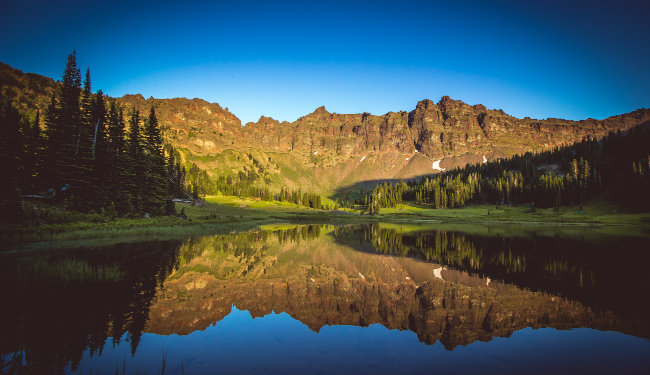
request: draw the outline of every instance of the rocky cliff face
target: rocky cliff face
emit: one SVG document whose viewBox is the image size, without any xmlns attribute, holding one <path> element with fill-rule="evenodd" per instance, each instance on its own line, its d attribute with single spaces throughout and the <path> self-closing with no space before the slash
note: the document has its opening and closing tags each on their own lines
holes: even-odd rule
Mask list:
<svg viewBox="0 0 650 375">
<path fill-rule="evenodd" d="M 322 150 L 348 156 L 361 156 L 369 153 L 396 152 L 410 157 L 417 153 L 432 159 L 440 159 L 462 156 L 466 154 L 502 157 L 525 151 L 538 151 L 575 142 L 587 137 L 597 138 L 607 135 L 610 131 L 625 130 L 650 121 L 650 110 L 644 109 L 603 120 L 572 121 L 556 119 L 536 120 L 528 118 L 520 119 L 507 115 L 501 110 L 489 110 L 481 105 L 471 106 L 461 101 L 443 97 L 436 105 L 430 100 L 421 100 L 413 111 L 407 112 L 389 113 L 379 116 L 364 114 L 345 115 L 327 112 L 323 106 L 293 123 L 279 122 L 263 116 L 257 123 L 249 123 L 241 130 L 244 137 L 254 141 L 264 148 L 286 151 L 299 150 L 305 151 Z"/>
<path fill-rule="evenodd" d="M 408 178 L 436 173 L 443 169 L 505 157 L 529 151 L 540 151 L 575 142 L 587 137 L 598 138 L 617 130 L 623 131 L 639 125 L 650 123 L 650 110 L 644 109 L 602 120 L 571 121 L 558 119 L 537 120 L 528 118 L 520 119 L 508 115 L 501 110 L 490 110 L 481 105 L 472 106 L 445 96 L 436 104 L 430 100 L 421 100 L 411 112 L 390 112 L 383 115 L 330 113 L 323 106 L 290 124 L 262 116 L 256 123 L 249 123 L 242 127 L 239 119 L 226 108 L 198 99 L 146 99 L 139 95 L 127 95 L 116 99 L 128 111 L 134 107 L 146 113 L 150 105 L 156 107 L 167 140 L 181 150 L 186 161 L 193 162 L 213 174 L 235 173 L 258 166 L 273 171 L 269 179 L 275 185 L 301 186 L 323 192 L 329 192 L 365 181 Z M 38 106 L 43 112 L 56 85 L 52 79 L 32 74 L 25 74 L 2 63 L 0 67 L 0 84 L 3 95 L 14 97 L 24 113 L 33 113 Z M 235 158 L 255 154 L 256 164 L 252 157 L 233 164 L 224 152 L 235 153 Z"/>
</svg>

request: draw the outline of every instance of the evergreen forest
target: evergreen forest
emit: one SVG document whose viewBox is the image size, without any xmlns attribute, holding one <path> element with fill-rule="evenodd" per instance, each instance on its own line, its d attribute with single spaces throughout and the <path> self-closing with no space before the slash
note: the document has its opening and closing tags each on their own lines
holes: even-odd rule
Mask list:
<svg viewBox="0 0 650 375">
<path fill-rule="evenodd" d="M 1 184 L 1 197 L 0 207 L 6 220 L 15 220 L 21 213 L 19 194 L 28 197 L 40 194 L 65 207 L 82 212 L 104 212 L 114 215 L 132 215 L 146 213 L 150 215 L 171 214 L 175 212 L 172 197 L 183 197 L 185 189 L 185 171 L 174 157 L 173 149 L 164 150 L 160 126 L 153 106 L 145 116 L 134 109 L 125 117 L 124 109 L 105 97 L 101 90 L 92 93 L 90 70 L 87 70 L 83 82 L 75 53 L 69 55 L 58 92 L 53 95 L 45 113 L 37 112 L 32 121 L 19 115 L 9 98 L 0 98 L 0 158 L 5 176 Z"/>
<path fill-rule="evenodd" d="M 394 207 L 405 201 L 411 201 L 436 208 L 454 208 L 479 204 L 512 205 L 531 204 L 531 208 L 556 208 L 569 205 L 582 205 L 592 199 L 601 198 L 617 203 L 621 207 L 631 208 L 635 211 L 650 211 L 650 130 L 641 126 L 624 133 L 617 131 L 600 140 L 589 138 L 570 146 L 558 147 L 550 151 L 526 154 L 480 164 L 470 165 L 444 172 L 432 177 L 426 177 L 407 182 L 385 182 L 376 186 L 371 192 L 362 195 L 364 204 L 373 212 L 382 207 Z"/>
</svg>

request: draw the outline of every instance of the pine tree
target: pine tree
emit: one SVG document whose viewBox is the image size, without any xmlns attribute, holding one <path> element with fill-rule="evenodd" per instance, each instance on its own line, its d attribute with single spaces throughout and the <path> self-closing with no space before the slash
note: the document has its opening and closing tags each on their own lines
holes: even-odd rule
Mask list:
<svg viewBox="0 0 650 375">
<path fill-rule="evenodd" d="M 109 160 L 108 149 L 108 141 L 106 125 L 107 121 L 107 115 L 105 99 L 102 91 L 99 90 L 94 96 L 91 105 L 91 122 L 92 140 L 90 149 L 90 153 L 92 161 L 92 168 L 94 172 L 94 183 L 93 196 L 97 207 L 108 207 L 110 201 L 108 181 Z"/>
<path fill-rule="evenodd" d="M 111 162 L 120 159 L 125 149 L 125 126 L 122 114 L 118 109 L 115 101 L 112 101 L 110 105 L 108 116 L 108 130 L 107 151 Z"/>
<path fill-rule="evenodd" d="M 34 192 L 38 183 L 38 172 L 39 156 L 41 155 L 40 122 L 40 112 L 37 110 L 33 124 L 30 124 L 29 121 L 24 121 L 24 127 L 22 133 L 23 142 L 22 159 L 22 167 L 21 186 L 28 191 Z"/>
<path fill-rule="evenodd" d="M 142 137 L 140 131 L 140 120 L 138 110 L 134 108 L 129 123 L 129 128 L 127 150 L 124 160 L 125 162 L 125 167 L 123 175 L 123 180 L 125 184 L 125 188 L 129 195 L 131 206 L 135 211 L 140 212 L 143 208 L 143 196 L 146 188 L 145 184 L 146 180 L 145 171 L 145 155 L 142 143 Z"/>
<path fill-rule="evenodd" d="M 197 184 L 191 184 L 190 189 L 191 187 L 191 195 L 192 197 L 195 201 L 200 199 L 200 193 Z"/>
<path fill-rule="evenodd" d="M 154 214 L 158 214 L 162 213 L 166 205 L 166 201 L 171 199 L 168 193 L 166 178 L 166 174 L 165 161 L 162 144 L 162 139 L 158 122 L 154 107 L 152 105 L 149 116 L 145 123 L 145 127 L 143 137 L 144 152 L 146 153 L 145 176 L 146 194 L 143 199 L 144 205 L 144 209 Z"/>
<path fill-rule="evenodd" d="M 60 177 L 58 173 L 60 168 L 56 161 L 59 159 L 58 152 L 59 152 L 58 145 L 62 145 L 62 132 L 58 120 L 57 101 L 56 96 L 53 92 L 50 102 L 46 110 L 44 121 L 45 127 L 45 138 L 43 148 L 42 164 L 40 165 L 39 172 L 41 179 L 45 185 L 56 198 L 58 198 L 57 189 L 60 183 Z"/>
<path fill-rule="evenodd" d="M 34 156 L 34 185 L 39 186 L 41 182 L 40 176 L 39 174 L 41 169 L 43 153 L 43 148 L 44 144 L 42 136 L 40 121 L 40 110 L 37 109 L 35 116 L 34 124 L 32 128 L 32 137 Z"/>
<path fill-rule="evenodd" d="M 168 144 L 167 149 L 168 158 L 167 159 L 167 179 L 169 186 L 168 185 L 169 196 L 176 198 L 185 198 L 185 177 L 186 175 L 185 168 L 181 166 L 180 160 L 176 159 L 177 151 Z"/>
<path fill-rule="evenodd" d="M 49 144 L 50 151 L 48 153 L 54 157 L 53 162 L 54 163 L 55 187 L 60 190 L 65 184 L 74 184 L 76 160 L 77 146 L 80 141 L 79 134 L 81 123 L 80 97 L 81 91 L 81 80 L 80 71 L 77 65 L 75 51 L 68 58 L 61 82 L 60 99 L 53 131 L 56 135 Z"/>
<path fill-rule="evenodd" d="M 93 151 L 95 140 L 94 138 L 96 121 L 94 112 L 93 99 L 91 91 L 91 84 L 90 71 L 87 70 L 81 97 L 81 116 L 76 128 L 75 143 L 74 161 L 71 165 L 71 182 L 73 186 L 74 196 L 74 207 L 82 210 L 97 209 L 102 204 L 97 199 L 101 197 L 97 194 L 98 183 L 94 169 Z"/>
<path fill-rule="evenodd" d="M 135 176 L 134 171 L 130 162 L 131 159 L 125 135 L 125 127 L 124 114 L 122 108 L 118 108 L 114 100 L 111 104 L 109 116 L 109 130 L 108 152 L 109 156 L 108 161 L 110 173 L 111 200 L 114 204 L 118 213 L 123 214 L 130 212 L 133 208 L 132 202 L 134 193 L 130 190 L 135 186 L 134 180 Z"/>
<path fill-rule="evenodd" d="M 21 147 L 23 142 L 21 132 L 21 119 L 16 109 L 4 98 L 0 96 L 0 169 L 4 175 L 0 183 L 0 222 L 16 222 L 20 215 L 21 211 L 18 201 L 19 194 L 17 182 L 20 166 Z"/>
</svg>

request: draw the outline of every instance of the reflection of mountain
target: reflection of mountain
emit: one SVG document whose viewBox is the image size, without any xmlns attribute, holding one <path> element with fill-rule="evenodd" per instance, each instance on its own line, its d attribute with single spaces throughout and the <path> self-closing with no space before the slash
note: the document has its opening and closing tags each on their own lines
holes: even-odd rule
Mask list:
<svg viewBox="0 0 650 375">
<path fill-rule="evenodd" d="M 647 251 L 648 239 L 631 236 L 612 236 L 594 235 L 586 228 L 577 236 L 565 236 L 558 232 L 554 236 L 540 235 L 533 231 L 522 235 L 474 235 L 463 232 L 444 230 L 433 227 L 427 230 L 403 231 L 401 227 L 394 227 L 375 224 L 343 227 L 337 230 L 336 240 L 344 244 L 354 244 L 357 248 L 375 253 L 414 257 L 467 272 L 471 275 L 486 276 L 524 288 L 551 293 L 579 301 L 593 308 L 613 310 L 617 313 L 647 320 L 647 314 L 638 308 L 638 295 L 650 295 L 650 285 L 644 276 L 646 266 L 650 261 L 650 255 Z"/>
<path fill-rule="evenodd" d="M 304 226 L 284 230 L 252 232 L 238 235 L 214 236 L 187 242 L 181 249 L 181 266 L 169 277 L 152 308 L 146 331 L 161 334 L 184 334 L 203 329 L 220 320 L 229 313 L 232 305 L 249 310 L 255 318 L 273 312 L 286 312 L 318 332 L 323 325 L 342 324 L 363 326 L 379 322 L 389 328 L 415 331 L 421 341 L 432 344 L 439 340 L 449 349 L 478 340 L 485 341 L 497 336 L 508 336 L 516 330 L 528 327 L 552 327 L 563 329 L 586 327 L 604 330 L 613 330 L 645 337 L 650 337 L 648 325 L 636 319 L 624 319 L 609 311 L 594 311 L 583 304 L 541 292 L 522 290 L 515 286 L 496 282 L 414 259 L 362 252 L 333 239 L 342 235 L 341 228 Z M 355 242 L 360 249 L 368 245 L 368 241 L 361 240 Z"/>
</svg>

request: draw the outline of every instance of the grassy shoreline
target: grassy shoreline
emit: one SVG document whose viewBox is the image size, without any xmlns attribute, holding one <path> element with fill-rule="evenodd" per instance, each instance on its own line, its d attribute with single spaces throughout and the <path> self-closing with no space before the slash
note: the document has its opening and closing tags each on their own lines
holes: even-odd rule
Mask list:
<svg viewBox="0 0 650 375">
<path fill-rule="evenodd" d="M 251 229 L 264 225 L 280 223 L 302 224 L 311 223 L 347 224 L 377 222 L 403 224 L 430 225 L 498 225 L 584 227 L 634 227 L 633 232 L 650 232 L 650 213 L 618 213 L 617 208 L 606 202 L 594 202 L 581 210 L 577 207 L 563 207 L 557 213 L 551 209 L 537 209 L 533 213 L 529 206 L 515 207 L 476 206 L 454 209 L 432 209 L 427 207 L 412 205 L 381 209 L 378 215 L 370 216 L 361 211 L 348 209 L 335 211 L 310 209 L 287 203 L 273 202 L 222 196 L 209 196 L 201 207 L 177 202 L 177 210 L 186 212 L 187 220 L 176 217 L 163 217 L 128 219 L 121 218 L 97 222 L 96 217 L 91 221 L 78 220 L 66 223 L 46 224 L 7 225 L 0 227 L 0 241 L 5 248 L 19 244 L 41 242 L 103 239 L 130 240 L 139 238 L 170 239 Z"/>
</svg>

